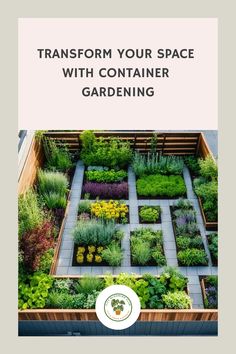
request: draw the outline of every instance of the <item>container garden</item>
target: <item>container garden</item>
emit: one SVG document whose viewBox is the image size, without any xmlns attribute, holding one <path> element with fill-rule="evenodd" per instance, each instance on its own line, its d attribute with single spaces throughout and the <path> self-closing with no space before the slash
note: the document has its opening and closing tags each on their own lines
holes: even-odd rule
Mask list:
<svg viewBox="0 0 236 354">
<path fill-rule="evenodd" d="M 161 208 L 158 206 L 152 206 L 146 205 L 148 206 L 140 206 L 138 207 L 139 215 L 139 223 L 142 224 L 160 224 L 161 222 Z"/>
<path fill-rule="evenodd" d="M 218 277 L 216 276 L 207 276 L 203 277 L 200 277 L 200 281 L 202 292 L 203 300 L 205 309 L 217 309 L 218 307 Z"/>
<path fill-rule="evenodd" d="M 202 204 L 201 198 L 198 197 L 198 200 L 200 208 L 201 213 L 204 223 L 205 227 L 207 231 L 217 231 L 218 229 L 218 221 L 208 221 L 204 212 Z"/>
<path fill-rule="evenodd" d="M 218 266 L 218 234 L 216 233 L 210 233 L 212 234 L 208 234 L 207 237 L 208 246 L 210 253 L 213 266 Z"/>
</svg>

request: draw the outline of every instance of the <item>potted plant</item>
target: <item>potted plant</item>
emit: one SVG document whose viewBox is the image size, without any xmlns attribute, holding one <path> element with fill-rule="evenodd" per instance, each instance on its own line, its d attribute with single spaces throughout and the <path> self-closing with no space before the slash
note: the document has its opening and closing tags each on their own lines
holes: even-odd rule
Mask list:
<svg viewBox="0 0 236 354">
<path fill-rule="evenodd" d="M 116 299 L 114 299 L 111 301 L 111 305 L 113 309 L 113 311 L 117 314 L 115 315 L 120 315 L 120 313 L 124 310 L 124 306 L 122 306 L 126 303 L 122 300 Z"/>
</svg>

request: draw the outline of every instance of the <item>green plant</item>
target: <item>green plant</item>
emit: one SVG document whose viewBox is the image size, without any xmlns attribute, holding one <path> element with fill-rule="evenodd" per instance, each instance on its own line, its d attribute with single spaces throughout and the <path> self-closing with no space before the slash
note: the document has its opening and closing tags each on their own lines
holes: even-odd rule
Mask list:
<svg viewBox="0 0 236 354">
<path fill-rule="evenodd" d="M 186 189 L 183 177 L 179 176 L 169 175 L 171 176 L 155 175 L 150 175 L 142 177 L 137 180 L 137 191 L 139 196 L 150 197 L 158 197 L 156 196 L 165 197 L 174 197 L 183 195 L 186 193 Z"/>
<path fill-rule="evenodd" d="M 67 172 L 73 165 L 72 161 L 71 156 L 68 149 L 66 145 L 60 145 L 56 144 L 56 142 L 45 137 L 44 137 L 42 141 L 43 141 L 43 146 L 45 155 L 47 160 L 46 165 L 48 170 L 54 170 L 62 172 Z"/>
<path fill-rule="evenodd" d="M 162 295 L 166 293 L 166 288 L 164 284 L 157 278 L 152 275 L 148 274 L 144 274 L 142 278 L 148 282 L 148 288 L 150 297 L 149 300 L 148 304 L 148 308 L 155 309 L 160 309 L 164 308 L 163 300 L 162 299 Z"/>
<path fill-rule="evenodd" d="M 78 294 L 74 295 L 63 292 L 59 292 L 54 290 L 50 292 L 49 291 L 48 299 L 47 297 L 46 305 L 48 308 L 71 309 L 77 308 L 82 309 L 86 300 L 86 296 L 83 294 Z"/>
<path fill-rule="evenodd" d="M 203 208 L 205 213 L 206 213 L 208 221 L 216 221 L 218 216 L 218 186 L 217 181 L 210 181 L 212 182 L 204 183 L 197 185 L 195 183 L 195 191 L 198 196 L 203 200 Z"/>
<path fill-rule="evenodd" d="M 159 217 L 160 213 L 161 210 L 159 206 L 154 207 L 144 206 L 142 208 L 141 206 L 139 213 L 141 220 L 141 222 L 153 222 L 153 223 L 157 221 Z"/>
<path fill-rule="evenodd" d="M 118 139 L 113 138 L 109 138 L 106 140 L 102 138 L 96 138 L 92 131 L 83 131 L 80 137 L 82 144 L 81 157 L 83 161 L 86 166 L 104 166 L 112 168 L 116 168 L 118 167 L 122 168 L 126 167 L 131 160 L 132 154 L 129 143 Z"/>
<path fill-rule="evenodd" d="M 152 257 L 155 261 L 158 266 L 162 266 L 166 265 L 166 259 L 162 251 L 163 250 L 161 250 L 157 248 L 152 254 Z"/>
<path fill-rule="evenodd" d="M 83 305 L 85 309 L 88 309 L 95 308 L 96 300 L 99 294 L 99 291 L 92 291 L 92 293 L 88 294 L 87 298 L 84 303 L 84 305 Z"/>
<path fill-rule="evenodd" d="M 182 158 L 177 156 L 159 156 L 158 153 L 149 153 L 145 156 L 140 154 L 139 152 L 135 152 L 132 164 L 133 169 L 137 177 L 142 177 L 146 175 L 159 174 L 171 174 L 175 175 L 182 174 L 184 165 Z"/>
<path fill-rule="evenodd" d="M 61 293 L 62 292 L 64 292 L 69 293 L 71 290 L 73 286 L 73 280 L 68 278 L 66 279 L 55 279 L 54 283 L 53 284 L 53 289 Z"/>
<path fill-rule="evenodd" d="M 121 249 L 119 245 L 116 243 L 111 243 L 111 244 L 107 246 L 107 248 L 102 251 L 102 258 L 111 266 L 120 266 L 123 258 L 123 254 Z"/>
<path fill-rule="evenodd" d="M 174 292 L 176 291 L 180 291 L 184 290 L 187 285 L 187 283 L 188 279 L 177 269 L 173 267 L 165 267 L 165 268 L 161 275 L 160 276 L 160 281 L 166 288 L 167 289 Z"/>
<path fill-rule="evenodd" d="M 191 302 L 192 304 L 191 298 L 183 291 L 176 291 L 174 292 L 168 292 L 168 293 L 163 295 L 162 297 L 166 308 L 171 309 L 189 309 L 191 306 Z"/>
<path fill-rule="evenodd" d="M 182 209 L 187 210 L 185 209 L 190 209 L 192 208 L 192 204 L 188 199 L 180 198 L 174 203 L 174 207 L 179 208 L 177 209 Z"/>
<path fill-rule="evenodd" d="M 184 250 L 190 247 L 191 241 L 191 239 L 189 237 L 185 236 L 180 236 L 176 237 L 176 243 L 179 250 Z"/>
<path fill-rule="evenodd" d="M 66 207 L 67 201 L 65 195 L 63 195 L 53 192 L 49 192 L 48 194 L 44 194 L 43 197 L 45 203 L 49 209 L 62 208 L 64 209 Z"/>
<path fill-rule="evenodd" d="M 208 237 L 209 247 L 210 252 L 213 259 L 214 260 L 217 262 L 218 260 L 218 234 L 216 233 L 214 233 L 207 236 Z"/>
<path fill-rule="evenodd" d="M 48 290 L 52 287 L 53 281 L 51 277 L 43 273 L 34 273 L 33 275 L 25 276 L 19 278 L 18 295 L 18 305 L 20 309 L 25 309 L 44 308 L 46 303 L 46 299 L 48 296 Z"/>
<path fill-rule="evenodd" d="M 212 180 L 216 180 L 218 175 L 218 170 L 217 165 L 213 159 L 209 154 L 205 159 L 199 159 L 198 161 L 200 168 L 200 172 L 201 176 L 202 176 L 210 181 Z"/>
<path fill-rule="evenodd" d="M 197 157 L 195 156 L 185 156 L 184 159 L 184 161 L 187 166 L 191 172 L 194 176 L 198 176 L 199 174 L 200 168 Z"/>
<path fill-rule="evenodd" d="M 103 246 L 110 244 L 112 240 L 116 240 L 116 232 L 117 230 L 115 224 L 112 222 L 104 222 L 101 220 L 92 219 L 88 221 L 79 220 L 77 224 L 73 231 L 74 242 L 79 245 L 88 245 L 92 244 L 98 246 L 102 245 Z"/>
<path fill-rule="evenodd" d="M 120 182 L 124 180 L 127 176 L 127 172 L 123 170 L 115 171 L 113 168 L 112 170 L 104 171 L 96 171 L 92 170 L 88 171 L 85 172 L 85 177 L 86 175 L 87 180 L 94 182 L 107 183 Z"/>
<path fill-rule="evenodd" d="M 149 243 L 141 241 L 140 242 L 136 240 L 131 240 L 132 244 L 131 245 L 132 258 L 134 263 L 139 265 L 143 265 L 147 264 L 150 260 L 152 255 Z"/>
<path fill-rule="evenodd" d="M 81 293 L 87 295 L 91 294 L 94 291 L 99 291 L 104 287 L 104 283 L 103 280 L 95 276 L 89 275 L 87 275 L 82 278 L 79 281 L 75 286 L 76 291 L 77 293 Z"/>
<path fill-rule="evenodd" d="M 143 279 L 140 279 L 136 281 L 133 289 L 136 293 L 138 296 L 140 300 L 142 310 L 143 308 L 144 310 L 147 306 L 147 303 L 150 297 L 149 291 L 148 288 L 148 282 Z"/>
<path fill-rule="evenodd" d="M 42 196 L 46 195 L 50 193 L 55 193 L 60 195 L 64 195 L 68 190 L 68 181 L 67 177 L 63 174 L 59 172 L 54 172 L 39 170 L 38 173 L 38 185 L 39 191 Z"/>
<path fill-rule="evenodd" d="M 36 192 L 34 190 L 30 189 L 24 194 L 19 197 L 18 206 L 18 223 L 19 237 L 22 237 L 25 233 L 34 229 L 42 225 L 44 218 L 45 220 L 45 215 L 42 209 L 39 204 Z"/>
<path fill-rule="evenodd" d="M 88 200 L 84 200 L 80 202 L 78 206 L 78 212 L 79 214 L 86 213 L 90 213 L 91 209 L 91 202 Z"/>
<path fill-rule="evenodd" d="M 131 288 L 132 289 L 134 289 L 135 285 L 136 279 L 134 274 L 125 273 L 121 273 L 117 276 L 116 280 L 116 284 L 119 285 L 125 285 Z"/>
<path fill-rule="evenodd" d="M 207 265 L 208 263 L 208 258 L 204 250 L 202 250 L 193 248 L 191 249 L 186 249 L 178 252 L 177 257 L 181 265 L 186 266 L 203 265 Z"/>
<path fill-rule="evenodd" d="M 41 257 L 39 263 L 38 269 L 37 270 L 42 272 L 45 273 L 49 273 L 53 259 L 54 254 L 54 250 L 55 249 L 51 248 L 45 252 Z"/>
</svg>

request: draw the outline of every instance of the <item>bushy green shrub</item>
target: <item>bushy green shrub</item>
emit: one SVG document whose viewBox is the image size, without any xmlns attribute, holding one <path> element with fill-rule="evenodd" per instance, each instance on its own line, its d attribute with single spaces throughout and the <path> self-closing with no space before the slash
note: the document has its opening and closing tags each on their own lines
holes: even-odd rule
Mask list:
<svg viewBox="0 0 236 354">
<path fill-rule="evenodd" d="M 179 250 L 184 250 L 190 247 L 191 241 L 191 239 L 189 237 L 185 236 L 178 236 L 180 237 L 176 237 L 176 243 Z"/>
<path fill-rule="evenodd" d="M 182 209 L 187 210 L 192 208 L 192 204 L 188 199 L 180 198 L 174 203 L 174 207 L 179 208 L 177 209 Z"/>
<path fill-rule="evenodd" d="M 134 263 L 140 265 L 144 265 L 148 263 L 150 261 L 152 254 L 149 244 L 142 241 L 139 241 L 139 243 L 136 239 L 134 243 L 134 240 L 131 245 L 132 258 Z"/>
<path fill-rule="evenodd" d="M 100 246 L 100 245 L 104 246 L 110 244 L 112 240 L 116 240 L 116 233 L 117 229 L 115 223 L 111 222 L 106 222 L 99 220 L 92 219 L 88 221 L 79 220 L 77 224 L 73 231 L 74 242 L 79 245 L 95 245 Z"/>
<path fill-rule="evenodd" d="M 172 198 L 173 197 L 182 196 L 186 193 L 186 189 L 183 177 L 177 176 L 150 175 L 142 177 L 137 180 L 137 192 L 139 196 L 148 197 L 168 197 Z"/>
<path fill-rule="evenodd" d="M 92 293 L 94 291 L 99 291 L 104 288 L 104 282 L 102 279 L 95 276 L 89 275 L 87 275 L 85 276 L 79 280 L 75 287 L 77 293 L 82 294 L 88 295 Z"/>
<path fill-rule="evenodd" d="M 90 213 L 91 209 L 91 201 L 88 200 L 84 200 L 80 202 L 78 206 L 78 212 L 79 214 L 84 213 Z"/>
<path fill-rule="evenodd" d="M 64 292 L 59 292 L 54 290 L 49 293 L 46 303 L 47 308 L 51 308 L 55 309 L 59 308 L 60 309 L 80 309 L 84 308 L 84 304 L 86 300 L 86 296 L 83 294 L 78 294 L 74 295 Z"/>
<path fill-rule="evenodd" d="M 186 266 L 203 265 L 207 265 L 208 263 L 208 258 L 204 250 L 192 248 L 193 249 L 189 249 L 183 250 L 178 252 L 177 256 L 178 260 L 181 264 L 181 265 Z"/>
<path fill-rule="evenodd" d="M 38 271 L 40 271 L 44 273 L 49 273 L 52 264 L 54 253 L 54 248 L 53 250 L 52 248 L 48 250 L 41 256 L 38 268 Z"/>
<path fill-rule="evenodd" d="M 107 141 L 102 138 L 96 138 L 92 131 L 84 131 L 80 136 L 82 143 L 81 157 L 83 161 L 86 166 L 104 166 L 112 168 L 122 168 L 126 167 L 131 160 L 132 154 L 129 143 L 122 141 L 118 139 L 110 138 Z"/>
<path fill-rule="evenodd" d="M 218 260 L 218 234 L 216 233 L 214 233 L 207 236 L 208 237 L 209 247 L 210 252 L 213 259 L 213 260 L 217 262 Z"/>
<path fill-rule="evenodd" d="M 36 192 L 31 189 L 29 189 L 25 194 L 20 196 L 18 202 L 18 221 L 19 237 L 20 237 L 27 232 L 32 230 L 42 225 L 45 215 L 42 209 L 39 204 Z"/>
<path fill-rule="evenodd" d="M 93 171 L 93 170 L 85 172 L 85 175 L 88 181 L 104 183 L 108 183 L 119 182 L 123 181 L 127 176 L 127 172 L 123 170 L 121 170 L 115 171 L 113 168 L 112 170 L 104 171 Z"/>
<path fill-rule="evenodd" d="M 185 156 L 184 159 L 184 161 L 187 166 L 191 172 L 194 176 L 198 176 L 199 174 L 200 168 L 198 160 L 196 156 Z"/>
<path fill-rule="evenodd" d="M 195 191 L 198 196 L 202 199 L 203 203 L 203 209 L 206 214 L 208 222 L 209 221 L 217 221 L 218 217 L 218 186 L 217 181 L 211 181 L 211 182 L 200 184 L 202 185 L 196 186 L 195 187 Z"/>
<path fill-rule="evenodd" d="M 140 280 L 136 280 L 133 290 L 135 291 L 139 298 L 142 310 L 143 309 L 145 309 L 149 300 L 150 296 L 148 286 L 148 282 L 143 279 L 138 279 Z"/>
<path fill-rule="evenodd" d="M 104 260 L 111 266 L 115 267 L 116 266 L 120 266 L 123 259 L 123 254 L 121 249 L 119 245 L 118 244 L 113 242 L 109 245 L 108 245 L 106 249 L 103 250 L 101 255 Z"/>
<path fill-rule="evenodd" d="M 204 159 L 200 159 L 198 160 L 200 168 L 200 175 L 209 180 L 213 180 L 217 179 L 218 174 L 218 170 L 217 165 L 210 155 L 209 155 Z"/>
<path fill-rule="evenodd" d="M 166 265 L 166 259 L 162 251 L 162 250 L 157 248 L 153 253 L 152 251 L 152 257 L 155 261 L 158 266 L 162 266 Z"/>
<path fill-rule="evenodd" d="M 182 157 L 174 156 L 160 156 L 156 153 L 148 153 L 146 156 L 142 155 L 138 152 L 136 152 L 133 159 L 132 166 L 135 173 L 137 177 L 143 177 L 144 175 L 161 174 L 171 174 L 175 175 L 182 174 L 184 165 Z"/>
<path fill-rule="evenodd" d="M 63 174 L 59 172 L 54 172 L 39 170 L 38 173 L 38 186 L 40 194 L 44 195 L 46 194 L 53 193 L 51 192 L 56 193 L 60 195 L 64 195 L 68 190 L 68 181 L 67 177 Z"/>
<path fill-rule="evenodd" d="M 49 209 L 62 208 L 66 208 L 67 201 L 65 195 L 61 195 L 57 193 L 53 192 L 51 192 L 47 194 L 42 195 L 45 203 Z"/>
<path fill-rule="evenodd" d="M 32 275 L 26 276 L 19 278 L 18 293 L 18 305 L 20 309 L 25 309 L 44 308 L 46 303 L 46 299 L 48 296 L 48 290 L 52 287 L 53 281 L 52 277 L 47 275 L 43 273 L 35 273 Z"/>
<path fill-rule="evenodd" d="M 154 223 L 158 220 L 161 210 L 162 209 L 158 206 L 153 206 L 155 207 L 149 206 L 143 206 L 140 208 L 139 215 L 142 223 L 143 222 Z"/>
<path fill-rule="evenodd" d="M 166 308 L 171 309 L 189 309 L 191 306 L 192 301 L 190 297 L 183 291 L 178 291 L 174 292 L 168 292 L 168 293 L 163 295 L 162 297 Z"/>
<path fill-rule="evenodd" d="M 67 147 L 68 146 L 62 145 L 57 145 L 55 141 L 49 139 L 44 137 L 42 141 L 43 141 L 43 146 L 46 158 L 46 165 L 48 170 L 58 171 L 62 172 L 66 172 L 70 169 L 71 169 L 73 165 L 71 156 Z"/>
<path fill-rule="evenodd" d="M 167 268 L 166 266 L 160 277 L 160 281 L 166 288 L 167 289 L 173 292 L 178 291 L 183 291 L 187 285 L 188 279 L 176 268 L 168 266 Z"/>
</svg>

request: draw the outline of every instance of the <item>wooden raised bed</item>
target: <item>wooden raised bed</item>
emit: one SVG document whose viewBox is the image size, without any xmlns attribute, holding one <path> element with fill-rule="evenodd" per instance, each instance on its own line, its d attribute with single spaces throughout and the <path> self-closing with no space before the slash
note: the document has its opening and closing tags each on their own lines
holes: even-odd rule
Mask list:
<svg viewBox="0 0 236 354">
<path fill-rule="evenodd" d="M 200 198 L 198 197 L 199 204 L 201 212 L 201 213 L 204 223 L 206 230 L 211 231 L 217 231 L 218 229 L 218 222 L 211 222 L 207 221 L 203 208 L 202 203 Z"/>
<path fill-rule="evenodd" d="M 197 309 L 181 310 L 156 310 L 148 309 L 146 310 L 141 310 L 140 317 L 139 315 L 138 321 L 145 321 L 149 322 L 156 321 L 173 321 L 171 322 L 180 321 L 218 321 L 218 310 Z M 72 320 L 81 321 L 98 321 L 96 313 L 94 309 L 82 310 L 74 310 L 52 309 L 38 309 L 34 310 L 29 310 L 19 311 L 19 320 L 25 321 L 26 320 L 40 321 L 44 320 L 53 321 L 74 321 Z"/>
</svg>

